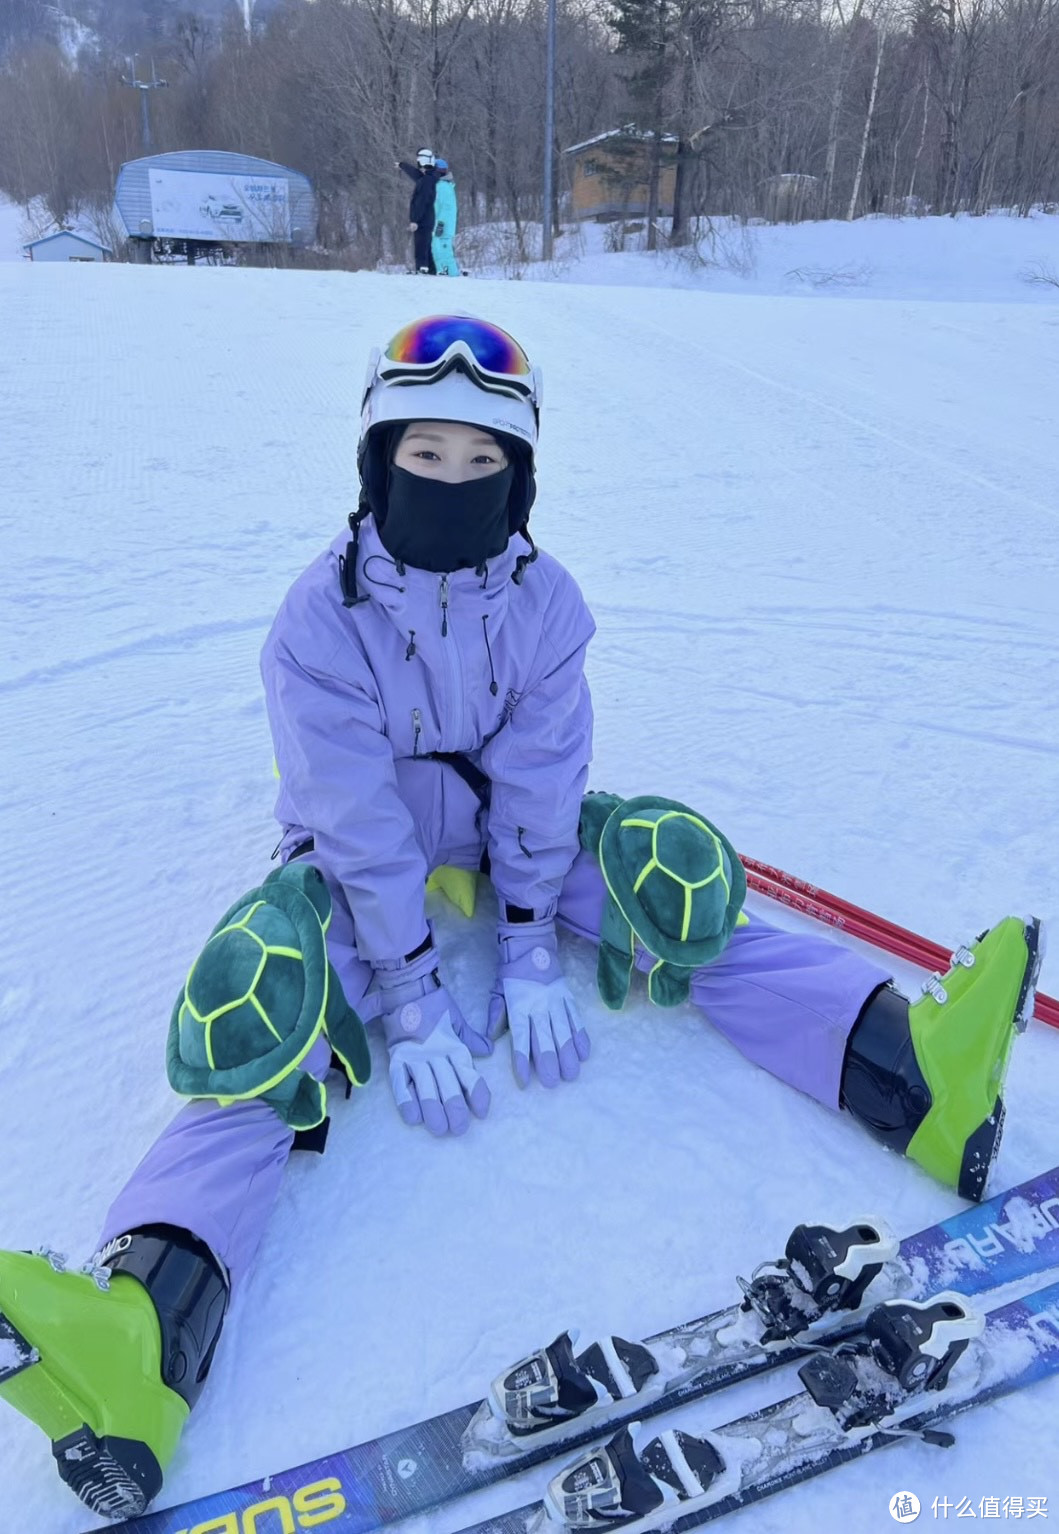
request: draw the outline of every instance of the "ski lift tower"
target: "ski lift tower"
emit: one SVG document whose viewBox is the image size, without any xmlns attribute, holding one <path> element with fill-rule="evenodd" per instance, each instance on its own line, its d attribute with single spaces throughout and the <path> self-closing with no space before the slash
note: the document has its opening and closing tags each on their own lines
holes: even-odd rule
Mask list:
<svg viewBox="0 0 1059 1534">
<path fill-rule="evenodd" d="M 555 95 L 557 7 L 556 0 L 548 0 L 546 28 L 546 87 L 543 183 L 542 261 L 547 262 L 553 258 L 553 234 Z"/>
<path fill-rule="evenodd" d="M 154 89 L 167 87 L 167 80 L 157 78 L 154 62 L 152 59 L 152 77 L 150 81 L 141 81 L 137 79 L 134 64 L 131 70 L 131 78 L 122 77 L 122 83 L 141 92 L 142 129 L 142 147 L 146 153 L 152 149 L 152 137 L 148 93 Z"/>
</svg>

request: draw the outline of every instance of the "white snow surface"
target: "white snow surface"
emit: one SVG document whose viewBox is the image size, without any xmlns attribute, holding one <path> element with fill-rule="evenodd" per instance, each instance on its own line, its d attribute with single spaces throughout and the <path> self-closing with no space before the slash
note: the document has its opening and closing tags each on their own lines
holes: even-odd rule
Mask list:
<svg viewBox="0 0 1059 1534">
<path fill-rule="evenodd" d="M 698 222 L 693 246 L 647 254 L 642 221 L 630 220 L 622 249 L 616 249 L 618 225 L 567 224 L 555 244 L 555 259 L 547 265 L 520 259 L 513 225 L 488 225 L 463 229 L 457 242 L 461 260 L 474 270 L 528 280 L 694 289 L 701 292 L 819 297 L 987 301 L 1055 304 L 1059 295 L 1059 217 L 1038 210 L 1023 219 L 1000 209 L 986 216 L 882 218 L 871 215 L 851 222 L 834 220 L 772 225 L 723 217 Z M 530 251 L 540 249 L 540 225 L 528 227 L 524 238 Z"/>
<path fill-rule="evenodd" d="M 25 216 L 23 208 L 0 193 L 0 262 L 13 261 L 26 259 L 23 247 L 30 236 L 26 231 L 24 222 Z"/>
<path fill-rule="evenodd" d="M 106 238 L 101 239 L 100 231 L 91 227 L 87 218 L 70 218 L 64 226 L 56 225 L 41 198 L 36 198 L 28 207 L 15 203 L 0 193 L 0 263 L 7 261 L 29 261 L 25 247 L 29 242 L 57 232 L 62 228 L 89 238 L 97 244 L 106 242 Z"/>
<path fill-rule="evenodd" d="M 850 298 L 936 299 L 1055 305 L 1059 302 L 1059 216 L 1036 209 L 1026 218 L 1001 209 L 984 216 L 884 218 L 880 216 L 774 225 L 722 217 L 697 221 L 692 247 L 646 253 L 643 221 L 629 220 L 620 251 L 614 248 L 619 226 L 567 222 L 555 243 L 555 260 L 546 264 L 530 258 L 540 249 L 540 225 L 524 224 L 521 244 L 512 223 L 465 225 L 457 241 L 460 260 L 478 277 L 600 285 L 667 287 L 723 294 Z M 55 227 L 39 198 L 28 211 L 0 195 L 0 261 L 25 259 L 24 242 Z M 83 233 L 113 244 L 113 236 L 84 217 Z"/>
<path fill-rule="evenodd" d="M 685 798 L 723 826 L 736 844 L 952 945 L 1011 911 L 1059 919 L 1059 494 L 1055 475 L 1059 306 L 1043 303 L 906 299 L 732 296 L 658 288 L 480 281 L 457 297 L 523 338 L 547 373 L 536 536 L 577 574 L 600 625 L 588 662 L 597 715 L 594 786 Z M 182 978 L 217 916 L 270 866 L 274 780 L 256 656 L 290 581 L 341 527 L 353 501 L 359 392 L 368 348 L 411 317 L 458 298 L 411 277 L 8 263 L 0 267 L 0 791 L 5 839 L 0 957 L 0 1241 L 90 1255 L 110 1199 L 177 1106 L 164 1078 L 165 1029 Z M 162 1494 L 166 1504 L 274 1471 L 480 1396 L 495 1373 L 569 1326 L 636 1337 L 717 1307 L 801 1219 L 877 1215 L 904 1232 L 958 1210 L 960 1200 L 856 1128 L 742 1060 L 691 1007 L 663 1015 L 638 991 L 621 1016 L 596 1000 L 592 952 L 568 939 L 564 959 L 594 1044 L 581 1080 L 552 1092 L 514 1085 L 504 1045 L 485 1067 L 495 1097 L 488 1121 L 442 1144 L 399 1122 L 376 1047 L 376 1078 L 347 1105 L 338 1098 L 326 1157 L 297 1156 Z M 1056 1380 L 962 1418 L 953 1452 L 907 1442 L 735 1516 L 733 1529 L 885 1532 L 897 1489 L 951 1499 L 1058 1496 Z M 1035 1022 L 1018 1045 L 1008 1079 L 1009 1119 L 994 1188 L 1058 1161 L 1059 1033 Z M 0 1410 L 0 1486 L 31 1534 L 75 1534 L 93 1521 L 56 1479 L 43 1437 L 6 1407 Z M 482 1020 L 492 972 L 491 898 L 473 924 L 435 905 L 446 973 L 473 1023 Z M 793 1388 L 791 1371 L 692 1408 L 686 1422 L 701 1429 Z M 538 1489 L 540 1473 L 416 1524 L 444 1534 Z M 1056 991 L 1057 967 L 1046 959 L 1041 988 Z"/>
</svg>

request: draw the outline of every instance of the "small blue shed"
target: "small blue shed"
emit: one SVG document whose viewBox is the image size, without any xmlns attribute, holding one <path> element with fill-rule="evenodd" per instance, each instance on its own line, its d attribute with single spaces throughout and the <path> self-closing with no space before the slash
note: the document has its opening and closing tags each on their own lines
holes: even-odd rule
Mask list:
<svg viewBox="0 0 1059 1534">
<path fill-rule="evenodd" d="M 119 225 L 133 241 L 177 240 L 193 245 L 263 244 L 302 247 L 316 242 L 317 202 L 309 178 L 285 166 L 257 157 L 230 152 L 201 150 L 150 155 L 121 165 L 115 193 L 115 212 Z"/>
<path fill-rule="evenodd" d="M 82 232 L 63 229 L 41 237 L 25 244 L 22 249 L 28 253 L 29 259 L 36 262 L 103 261 L 111 255 L 110 249 L 91 236 Z"/>
</svg>

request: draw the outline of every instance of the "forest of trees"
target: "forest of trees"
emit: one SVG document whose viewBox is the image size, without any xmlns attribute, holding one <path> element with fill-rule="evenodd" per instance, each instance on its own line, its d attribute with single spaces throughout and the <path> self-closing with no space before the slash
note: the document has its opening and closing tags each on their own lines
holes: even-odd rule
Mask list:
<svg viewBox="0 0 1059 1534">
<path fill-rule="evenodd" d="M 285 163 L 309 175 L 321 201 L 321 245 L 347 265 L 372 264 L 404 248 L 407 189 L 393 162 L 427 142 L 450 160 L 458 176 L 464 224 L 494 219 L 523 223 L 541 218 L 546 0 L 69 0 L 61 7 L 34 0 L 4 0 L 0 10 L 0 189 L 19 203 L 41 198 L 56 221 L 108 210 L 120 163 L 143 154 L 140 93 L 124 83 L 132 70 L 167 81 L 150 95 L 154 150 L 230 148 Z M 650 136 L 653 187 L 667 157 L 677 160 L 677 215 L 663 237 L 679 244 L 696 215 L 760 216 L 774 210 L 776 177 L 796 177 L 809 192 L 798 204 L 808 216 L 851 217 L 870 212 L 1027 210 L 1059 201 L 1059 0 L 558 0 L 557 135 L 559 149 L 629 122 Z M 561 191 L 567 170 L 560 152 L 557 181 Z"/>
</svg>

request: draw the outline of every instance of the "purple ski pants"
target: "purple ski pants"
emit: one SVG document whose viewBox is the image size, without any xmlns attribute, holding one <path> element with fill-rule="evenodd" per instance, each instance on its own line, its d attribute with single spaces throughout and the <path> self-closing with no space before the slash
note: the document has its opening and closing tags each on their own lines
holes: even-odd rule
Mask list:
<svg viewBox="0 0 1059 1534">
<path fill-rule="evenodd" d="M 784 931 L 751 916 L 748 926 L 737 928 L 720 958 L 694 975 L 691 999 L 744 1056 L 832 1109 L 837 1109 L 846 1038 L 866 999 L 890 974 L 857 954 L 824 938 Z M 182 1108 L 149 1150 L 109 1209 L 99 1245 L 146 1224 L 167 1224 L 188 1230 L 208 1245 L 227 1270 L 234 1290 L 249 1269 L 273 1206 L 294 1136 L 269 1106 L 259 1099 L 222 1108 L 210 1100 L 195 1100 Z M 421 770 L 431 775 L 430 807 L 411 805 L 428 866 L 478 867 L 482 842 L 475 825 L 477 801 L 452 770 L 431 762 Z M 605 890 L 596 860 L 582 852 L 573 865 L 560 894 L 558 920 L 572 932 L 598 942 Z M 356 954 L 351 915 L 340 892 L 336 892 L 328 948 L 350 1004 L 360 1012 L 373 972 Z M 328 1045 L 321 1039 L 306 1061 L 306 1068 L 323 1077 L 331 1057 Z M 653 961 L 640 952 L 636 965 L 645 971 Z"/>
</svg>

